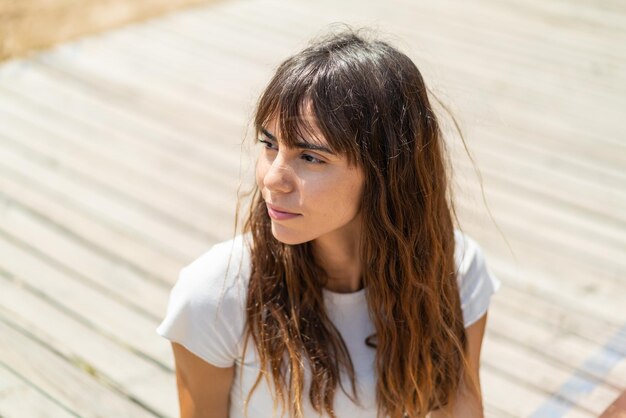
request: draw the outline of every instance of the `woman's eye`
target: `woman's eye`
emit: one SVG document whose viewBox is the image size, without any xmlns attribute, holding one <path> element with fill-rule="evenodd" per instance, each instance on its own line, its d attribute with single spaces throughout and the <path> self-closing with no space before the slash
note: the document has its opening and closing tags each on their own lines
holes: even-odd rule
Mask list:
<svg viewBox="0 0 626 418">
<path fill-rule="evenodd" d="M 258 142 L 262 143 L 265 147 L 267 149 L 275 150 L 277 149 L 273 143 L 267 140 L 263 139 L 258 139 Z"/>
<path fill-rule="evenodd" d="M 317 158 L 307 154 L 303 154 L 301 158 L 310 163 L 318 164 L 322 164 L 325 162 Z"/>
</svg>

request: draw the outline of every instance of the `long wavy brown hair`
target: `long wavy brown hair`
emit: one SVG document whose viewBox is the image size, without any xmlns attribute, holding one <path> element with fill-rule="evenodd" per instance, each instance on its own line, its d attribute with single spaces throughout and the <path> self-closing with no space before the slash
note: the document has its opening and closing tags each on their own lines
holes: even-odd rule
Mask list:
<svg viewBox="0 0 626 418">
<path fill-rule="evenodd" d="M 360 245 L 363 283 L 376 333 L 363 342 L 376 350 L 378 416 L 401 417 L 424 417 L 429 411 L 441 408 L 453 400 L 460 386 L 466 382 L 474 396 L 480 393 L 477 382 L 469 378 L 466 340 L 454 256 L 455 245 L 453 219 L 456 215 L 449 191 L 449 163 L 440 127 L 420 72 L 410 58 L 386 42 L 370 38 L 359 31 L 346 29 L 319 39 L 281 64 L 259 99 L 254 118 L 257 136 L 273 117 L 279 120 L 278 135 L 286 146 L 294 145 L 303 132 L 311 132 L 312 124 L 323 135 L 334 152 L 347 156 L 349 162 L 362 168 L 365 178 L 361 207 L 363 233 Z M 252 267 L 247 296 L 246 345 L 252 337 L 262 367 L 251 394 L 264 376 L 276 389 L 275 407 L 279 403 L 297 417 L 301 416 L 305 368 L 311 371 L 310 401 L 315 411 L 334 417 L 333 400 L 338 387 L 358 403 L 354 368 L 344 341 L 325 311 L 322 289 L 326 275 L 313 256 L 311 243 L 285 245 L 273 237 L 266 207 L 260 192 L 256 189 L 244 230 L 252 235 Z M 350 388 L 342 387 L 340 373 L 346 373 L 351 383 Z M 308 111 L 312 112 L 314 121 L 301 117 Z"/>
</svg>

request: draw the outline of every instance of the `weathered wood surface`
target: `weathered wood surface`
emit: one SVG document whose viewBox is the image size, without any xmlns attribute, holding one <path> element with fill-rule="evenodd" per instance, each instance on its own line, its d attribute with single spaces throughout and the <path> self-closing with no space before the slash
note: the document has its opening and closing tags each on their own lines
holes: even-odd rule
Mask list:
<svg viewBox="0 0 626 418">
<path fill-rule="evenodd" d="M 165 310 L 167 295 L 181 268 L 215 242 L 231 237 L 237 185 L 251 181 L 251 163 L 239 154 L 256 97 L 276 65 L 332 22 L 376 26 L 415 60 L 435 94 L 455 112 L 480 173 L 479 178 L 458 137 L 447 129 L 461 226 L 483 246 L 489 267 L 504 283 L 492 302 L 483 354 L 482 380 L 487 417 L 592 417 L 600 415 L 626 388 L 626 145 L 623 125 L 626 103 L 626 10 L 620 2 L 479 0 L 472 2 L 357 2 L 250 0 L 214 4 L 67 44 L 27 60 L 3 63 L 0 71 L 0 416 L 176 416 L 176 396 L 170 347 L 153 332 Z M 480 177 L 488 207 L 483 202 Z"/>
<path fill-rule="evenodd" d="M 30 53 L 43 48 L 81 36 L 95 33 L 118 26 L 157 16 L 185 7 L 208 3 L 207 0 L 135 0 L 131 2 L 124 0 L 57 0 L 53 1 L 43 0 L 0 0 L 0 61 Z"/>
</svg>

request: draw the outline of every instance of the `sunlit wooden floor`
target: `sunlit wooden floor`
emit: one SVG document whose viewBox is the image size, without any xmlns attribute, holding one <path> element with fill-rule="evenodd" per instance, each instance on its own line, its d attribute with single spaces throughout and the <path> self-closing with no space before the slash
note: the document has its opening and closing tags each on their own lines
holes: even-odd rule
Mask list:
<svg viewBox="0 0 626 418">
<path fill-rule="evenodd" d="M 513 0 L 360 2 L 236 0 L 188 10 L 65 45 L 32 58 L 0 64 L 0 417 L 175 417 L 178 411 L 170 346 L 155 333 L 179 269 L 216 242 L 231 237 L 238 180 L 250 181 L 250 162 L 239 155 L 255 100 L 276 65 L 333 22 L 374 26 L 415 60 L 435 95 L 452 109 L 461 124 L 479 176 L 457 135 L 447 137 L 456 170 L 454 180 L 462 228 L 483 246 L 489 267 L 504 284 L 493 300 L 482 358 L 482 381 L 487 417 L 597 417 L 626 389 L 626 6 L 620 2 Z"/>
</svg>

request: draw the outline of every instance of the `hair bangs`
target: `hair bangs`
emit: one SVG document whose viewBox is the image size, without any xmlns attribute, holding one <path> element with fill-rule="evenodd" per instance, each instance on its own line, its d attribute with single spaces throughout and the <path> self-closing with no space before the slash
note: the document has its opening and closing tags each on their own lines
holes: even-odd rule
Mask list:
<svg viewBox="0 0 626 418">
<path fill-rule="evenodd" d="M 277 132 L 273 132 L 285 146 L 294 147 L 301 142 L 323 145 L 327 146 L 333 153 L 346 155 L 351 164 L 358 160 L 356 146 L 350 127 L 343 124 L 338 124 L 333 114 L 332 106 L 329 106 L 326 90 L 331 65 L 310 65 L 314 63 L 302 63 L 293 58 L 286 61 L 264 91 L 259 101 L 256 112 L 254 122 L 257 135 L 271 124 L 276 123 Z"/>
</svg>

